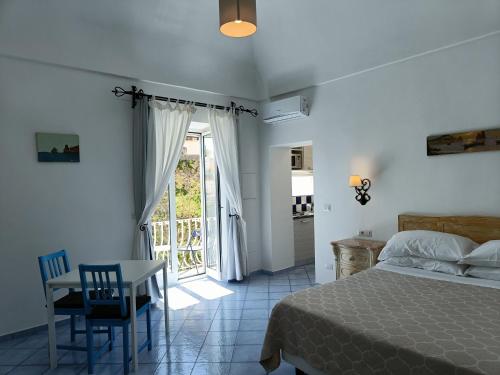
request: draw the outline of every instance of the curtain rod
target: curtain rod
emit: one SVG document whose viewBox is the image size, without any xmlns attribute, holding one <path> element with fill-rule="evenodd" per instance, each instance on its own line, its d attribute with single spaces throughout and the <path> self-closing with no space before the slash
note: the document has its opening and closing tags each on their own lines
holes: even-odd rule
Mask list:
<svg viewBox="0 0 500 375">
<path fill-rule="evenodd" d="M 144 98 L 152 99 L 153 95 L 144 93 L 145 92 L 141 89 L 138 90 L 136 86 L 131 86 L 131 90 L 129 91 L 117 86 L 112 91 L 116 97 L 121 97 L 125 95 L 132 95 L 132 108 L 136 107 L 137 99 Z M 248 113 L 254 117 L 257 117 L 258 113 L 257 109 L 248 109 L 241 105 L 242 106 L 237 107 L 235 103 L 231 101 L 231 106 L 229 107 L 218 105 L 213 105 L 213 107 L 217 109 L 224 110 L 229 110 L 233 108 L 238 112 L 244 112 Z M 180 99 L 171 98 L 160 96 L 155 96 L 155 100 L 166 101 L 173 101 L 182 104 L 190 103 L 191 102 L 186 100 Z M 200 107 L 208 107 L 212 105 L 206 103 L 200 102 L 193 102 L 194 105 Z"/>
</svg>

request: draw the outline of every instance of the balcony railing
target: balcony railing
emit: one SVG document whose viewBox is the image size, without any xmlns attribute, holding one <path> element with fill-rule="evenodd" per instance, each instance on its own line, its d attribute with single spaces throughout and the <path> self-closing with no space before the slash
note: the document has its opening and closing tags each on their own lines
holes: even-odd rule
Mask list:
<svg viewBox="0 0 500 375">
<path fill-rule="evenodd" d="M 185 272 L 198 267 L 198 269 L 203 268 L 203 263 L 202 240 L 201 236 L 191 238 L 191 234 L 196 230 L 201 233 L 202 218 L 189 218 L 187 219 L 180 219 L 176 220 L 177 243 L 179 272 Z M 156 259 L 167 260 L 171 268 L 171 234 L 169 221 L 151 222 L 152 227 L 153 241 L 155 249 L 155 253 Z M 186 251 L 190 240 L 194 254 L 194 258 L 190 251 Z"/>
</svg>

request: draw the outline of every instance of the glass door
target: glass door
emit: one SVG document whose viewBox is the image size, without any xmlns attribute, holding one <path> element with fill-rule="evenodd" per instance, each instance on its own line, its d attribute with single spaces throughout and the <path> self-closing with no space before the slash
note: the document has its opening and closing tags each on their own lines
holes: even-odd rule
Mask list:
<svg viewBox="0 0 500 375">
<path fill-rule="evenodd" d="M 176 221 L 175 225 L 177 237 L 177 246 L 178 278 L 182 279 L 201 275 L 206 273 L 205 260 L 203 245 L 203 186 L 202 182 L 203 176 L 202 143 L 202 138 L 200 133 L 188 133 L 185 140 L 182 153 L 175 172 L 175 191 Z"/>
<path fill-rule="evenodd" d="M 189 132 L 185 140 L 183 150 L 174 175 L 169 183 L 168 188 L 156 209 L 151 220 L 156 259 L 167 260 L 169 265 L 168 274 L 168 284 L 175 284 L 182 279 L 205 274 L 216 279 L 220 279 L 221 259 L 220 248 L 220 214 L 218 172 L 215 161 L 213 139 L 209 133 L 197 133 Z M 162 285 L 160 272 L 157 277 Z"/>
<path fill-rule="evenodd" d="M 205 253 L 207 275 L 218 280 L 221 280 L 220 222 L 219 185 L 218 170 L 215 160 L 213 139 L 210 133 L 205 133 L 202 137 L 202 147 L 203 171 L 202 175 L 203 189 L 203 229 L 204 234 L 203 238 Z"/>
</svg>

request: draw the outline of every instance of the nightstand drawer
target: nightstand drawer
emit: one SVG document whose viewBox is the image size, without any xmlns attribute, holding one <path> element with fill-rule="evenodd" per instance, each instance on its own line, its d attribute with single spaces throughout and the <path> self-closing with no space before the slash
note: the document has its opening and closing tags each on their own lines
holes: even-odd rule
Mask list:
<svg viewBox="0 0 500 375">
<path fill-rule="evenodd" d="M 340 262 L 342 263 L 349 264 L 356 268 L 363 268 L 368 267 L 370 262 L 369 255 L 367 251 L 353 249 L 341 248 L 340 251 Z"/>
<path fill-rule="evenodd" d="M 360 269 L 348 266 L 342 265 L 341 263 L 339 273 L 339 278 L 344 278 L 355 274 L 364 270 L 364 268 Z"/>
</svg>

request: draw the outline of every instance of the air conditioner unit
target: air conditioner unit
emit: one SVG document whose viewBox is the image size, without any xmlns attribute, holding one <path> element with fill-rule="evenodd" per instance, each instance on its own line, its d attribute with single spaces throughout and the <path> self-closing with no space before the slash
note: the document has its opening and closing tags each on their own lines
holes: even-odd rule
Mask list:
<svg viewBox="0 0 500 375">
<path fill-rule="evenodd" d="M 307 117 L 309 114 L 309 105 L 306 97 L 300 96 L 295 96 L 280 100 L 279 100 L 264 104 L 263 109 L 263 120 L 265 123 L 274 124 L 290 120 Z"/>
</svg>

